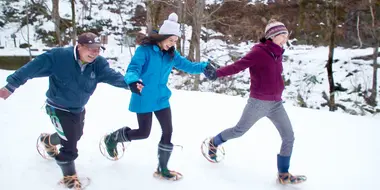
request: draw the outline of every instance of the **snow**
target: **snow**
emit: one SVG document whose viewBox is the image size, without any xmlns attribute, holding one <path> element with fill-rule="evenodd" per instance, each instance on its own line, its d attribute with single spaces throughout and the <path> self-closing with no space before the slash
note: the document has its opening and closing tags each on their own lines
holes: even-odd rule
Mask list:
<svg viewBox="0 0 380 190">
<path fill-rule="evenodd" d="M 308 45 L 293 45 L 290 47 L 286 47 L 285 58 L 283 63 L 285 80 L 290 80 L 290 84 L 284 91 L 284 100 L 291 105 L 300 106 L 296 96 L 300 94 L 309 108 L 327 110 L 329 109 L 320 105 L 326 102 L 322 96 L 322 92 L 328 93 L 329 87 L 325 65 L 328 57 L 328 47 L 316 47 Z M 380 110 L 380 106 L 373 107 L 367 106 L 361 93 L 372 88 L 372 60 L 355 59 L 355 57 L 373 55 L 373 48 L 359 49 L 348 49 L 337 47 L 334 53 L 334 60 L 338 60 L 333 64 L 334 82 L 342 85 L 348 91 L 336 93 L 336 102 L 346 107 L 348 113 L 373 117 L 380 117 L 380 114 L 370 114 L 363 109 Z M 108 34 L 108 44 L 104 44 L 107 49 L 100 54 L 109 59 L 111 67 L 123 73 L 134 53 L 135 47 L 119 46 L 121 37 L 112 33 L 121 31 L 121 16 L 106 10 L 115 4 L 103 4 L 98 0 L 94 0 L 92 8 L 93 17 L 91 21 L 84 19 L 88 14 L 81 4 L 77 4 L 77 22 L 81 24 L 90 24 L 102 18 L 110 18 L 113 26 L 118 26 L 115 32 L 105 27 L 103 33 Z M 203 32 L 208 32 L 210 37 L 207 41 L 201 41 L 201 62 L 210 59 L 223 66 L 230 64 L 235 60 L 245 55 L 256 42 L 249 41 L 234 45 L 215 38 L 223 35 L 210 29 L 202 28 Z M 204 81 L 200 84 L 200 90 L 204 92 L 220 92 L 227 95 L 238 96 L 247 98 L 249 94 L 249 72 L 247 70 L 232 77 L 214 82 Z M 0 55 L 12 56 L 29 55 L 27 49 L 18 48 L 19 44 L 26 43 L 27 27 L 20 28 L 19 24 L 9 23 L 0 29 L 0 44 L 5 48 L 0 50 Z M 188 76 L 172 75 L 168 86 L 175 88 L 180 88 L 184 90 L 191 90 L 193 86 L 184 84 L 194 82 L 194 77 Z M 51 48 L 44 45 L 41 41 L 36 39 L 35 27 L 29 25 L 29 36 L 32 46 L 32 55 L 36 56 Z M 127 20 L 133 16 L 129 13 L 137 4 L 142 5 L 141 0 L 136 0 L 131 4 L 126 3 L 118 5 L 124 7 L 123 20 Z M 71 15 L 70 3 L 66 1 L 60 1 L 60 13 L 62 17 L 70 19 Z M 191 26 L 185 25 L 185 55 L 189 52 L 191 32 Z M 43 29 L 47 31 L 54 31 L 54 23 L 41 19 Z M 21 8 L 24 3 L 11 3 L 16 8 Z M 16 34 L 16 49 L 12 38 L 10 34 Z M 208 4 L 217 3 L 222 1 L 208 0 Z M 131 23 L 127 22 L 124 27 L 131 28 Z M 47 1 L 47 5 L 51 11 L 51 1 Z M 356 90 L 361 86 L 361 92 L 351 93 Z M 379 92 L 376 100 L 380 102 Z M 291 39 L 294 43 L 298 39 Z M 378 77 L 378 84 L 380 84 L 380 77 Z M 340 109 L 336 112 L 345 112 Z"/>
<path fill-rule="evenodd" d="M 276 183 L 276 155 L 279 151 L 281 140 L 275 128 L 268 119 L 262 119 L 244 136 L 224 144 L 227 153 L 226 158 L 222 163 L 212 164 L 204 159 L 200 151 L 200 145 L 204 139 L 236 124 L 246 103 L 249 92 L 249 74 L 247 70 L 234 76 L 235 81 L 227 81 L 226 83 L 205 81 L 200 84 L 200 92 L 186 91 L 192 88 L 184 85 L 185 81 L 194 80 L 188 76 L 170 75 L 169 85 L 173 92 L 171 100 L 174 130 L 173 135 L 173 143 L 184 146 L 183 150 L 176 148 L 168 167 L 184 174 L 184 180 L 177 182 L 167 182 L 154 179 L 152 174 L 157 165 L 157 144 L 160 138 L 161 132 L 158 122 L 154 120 L 150 138 L 142 141 L 134 141 L 128 148 L 125 157 L 116 162 L 109 161 L 100 154 L 98 146 L 99 140 L 104 134 L 126 125 L 134 128 L 138 127 L 135 114 L 128 111 L 130 92 L 103 84 L 99 85 L 95 93 L 88 103 L 84 135 L 78 144 L 79 156 L 76 163 L 79 176 L 89 176 L 93 181 L 89 189 L 172 189 L 254 189 L 277 190 L 289 189 L 308 190 L 356 190 L 360 189 L 373 190 L 378 189 L 376 174 L 380 169 L 379 115 L 352 116 L 339 110 L 335 113 L 329 112 L 327 107 L 321 107 L 323 91 L 328 92 L 328 83 L 325 65 L 328 53 L 328 47 L 316 47 L 308 45 L 295 45 L 286 48 L 283 75 L 292 82 L 283 93 L 284 102 L 294 128 L 296 138 L 290 171 L 294 173 L 307 175 L 308 180 L 305 184 L 283 186 Z M 36 151 L 35 142 L 41 132 L 53 132 L 54 128 L 44 111 L 45 94 L 48 84 L 47 78 L 38 78 L 29 81 L 15 92 L 8 100 L 0 100 L 0 142 L 3 146 L 3 154 L 0 154 L 0 189 L 58 189 L 56 183 L 61 177 L 61 172 L 55 162 L 42 159 Z M 360 85 L 365 89 L 370 89 L 372 85 L 372 61 L 353 58 L 373 54 L 373 48 L 359 49 L 348 49 L 337 47 L 334 53 L 334 80 L 349 90 L 336 94 L 336 102 L 344 105 L 361 115 L 361 108 L 356 104 L 364 102 L 363 98 L 352 92 Z M 255 42 L 244 42 L 234 45 L 215 39 L 201 42 L 202 61 L 210 58 L 222 66 L 232 64 L 232 57 L 239 58 L 248 52 Z M 26 43 L 27 27 L 20 28 L 19 23 L 9 23 L 0 30 L 0 55 L 12 56 L 29 55 L 27 49 L 18 48 L 19 44 Z M 107 48 L 101 55 L 109 59 L 110 66 L 123 74 L 136 48 L 118 45 L 120 36 L 114 35 L 110 29 L 104 29 L 109 34 Z M 108 4 L 99 9 L 100 0 L 93 0 L 92 11 L 95 19 L 89 21 L 83 18 L 87 16 L 79 3 L 76 12 L 78 24 L 89 24 L 101 18 L 111 18 L 112 26 L 122 26 L 120 15 L 106 11 Z M 49 48 L 36 38 L 35 27 L 29 24 L 32 55 L 39 55 Z M 70 1 L 60 1 L 60 14 L 62 18 L 71 19 Z M 52 22 L 40 17 L 44 31 L 54 31 L 54 26 Z M 186 30 L 185 53 L 190 49 L 191 26 L 185 26 Z M 311 109 L 297 107 L 297 93 L 301 94 Z M 0 87 L 4 86 L 6 77 L 14 71 L 0 70 Z M 212 37 L 218 37 L 223 35 L 209 29 L 203 28 Z M 12 2 L 10 6 L 21 9 L 25 2 Z M 133 5 L 144 5 L 141 0 L 134 0 Z M 129 11 L 134 7 L 124 4 L 125 12 Z M 207 4 L 219 3 L 222 1 L 206 0 Z M 123 20 L 128 20 L 132 15 L 122 14 Z M 16 49 L 11 34 L 16 34 Z M 224 95 L 213 93 L 225 89 Z M 47 5 L 51 11 L 51 1 L 47 1 Z M 240 89 L 243 94 L 238 94 L 234 89 Z M 124 27 L 132 28 L 128 21 Z M 355 102 L 343 102 L 349 98 Z M 347 78 L 348 73 L 354 74 Z M 376 101 L 380 102 L 379 94 Z"/>
<path fill-rule="evenodd" d="M 173 95 L 170 101 L 172 109 L 174 131 L 172 140 L 173 144 L 182 145 L 183 149 L 175 148 L 168 168 L 184 173 L 183 181 L 169 182 L 155 179 L 151 176 L 157 165 L 157 147 L 161 134 L 160 126 L 154 117 L 151 136 L 147 140 L 134 141 L 129 145 L 125 156 L 119 161 L 109 161 L 100 154 L 98 146 L 99 140 L 104 134 L 125 126 L 137 128 L 136 114 L 127 111 L 131 92 L 104 84 L 100 84 L 86 107 L 86 116 L 84 134 L 78 144 L 79 156 L 76 162 L 78 174 L 92 178 L 92 184 L 87 188 L 91 190 L 110 189 L 118 190 L 129 189 L 155 190 L 178 189 L 188 190 L 199 189 L 218 189 L 222 190 L 233 189 L 245 190 L 254 189 L 277 190 L 291 189 L 304 190 L 357 190 L 361 189 L 374 190 L 378 188 L 376 172 L 380 170 L 380 161 L 379 118 L 353 116 L 341 113 L 334 113 L 323 110 L 315 110 L 295 107 L 288 103 L 284 104 L 293 125 L 296 139 L 292 157 L 290 171 L 295 174 L 305 174 L 309 181 L 298 185 L 281 185 L 276 183 L 276 155 L 280 148 L 281 140 L 277 131 L 267 118 L 260 119 L 243 137 L 225 142 L 226 156 L 224 161 L 218 164 L 213 164 L 204 159 L 200 150 L 200 145 L 204 139 L 236 124 L 246 103 L 246 98 L 203 92 L 186 91 L 172 89 Z M 3 146 L 3 152 L 0 156 L 0 189 L 61 189 L 56 186 L 61 177 L 61 171 L 55 162 L 42 159 L 36 150 L 35 143 L 40 133 L 44 132 L 53 133 L 54 128 L 44 110 L 45 93 L 48 85 L 47 77 L 30 80 L 20 88 L 7 100 L 0 99 L 0 142 Z M 6 77 L 14 71 L 0 70 L 0 86 L 4 86 Z"/>
</svg>

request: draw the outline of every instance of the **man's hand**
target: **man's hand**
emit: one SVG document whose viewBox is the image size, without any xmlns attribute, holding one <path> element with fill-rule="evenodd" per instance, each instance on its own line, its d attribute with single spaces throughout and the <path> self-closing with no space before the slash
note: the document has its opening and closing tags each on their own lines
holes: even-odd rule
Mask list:
<svg viewBox="0 0 380 190">
<path fill-rule="evenodd" d="M 0 98 L 3 98 L 5 100 L 13 93 L 11 92 L 6 88 L 4 87 L 0 89 Z"/>
</svg>

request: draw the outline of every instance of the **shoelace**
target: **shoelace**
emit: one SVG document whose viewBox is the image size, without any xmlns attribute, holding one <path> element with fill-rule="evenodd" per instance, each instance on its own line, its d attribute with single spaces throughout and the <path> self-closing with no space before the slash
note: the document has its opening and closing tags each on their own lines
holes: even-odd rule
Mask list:
<svg viewBox="0 0 380 190">
<path fill-rule="evenodd" d="M 77 175 L 73 175 L 71 176 L 64 176 L 63 181 L 62 179 L 62 183 L 66 185 L 66 186 L 76 190 L 81 190 L 81 183 L 80 183 L 78 178 Z"/>
<path fill-rule="evenodd" d="M 209 154 L 209 156 L 216 156 L 217 147 L 213 144 L 215 143 L 212 143 L 212 139 L 209 143 L 209 152 L 212 152 L 214 154 Z"/>
<path fill-rule="evenodd" d="M 285 184 L 286 183 L 296 183 L 298 182 L 298 178 L 289 173 L 284 173 L 286 174 L 279 174 L 279 178 L 281 181 L 281 182 Z"/>
<path fill-rule="evenodd" d="M 51 144 L 50 137 L 50 135 L 46 135 L 42 140 L 43 144 L 44 142 L 46 152 L 53 152 L 53 156 L 56 156 L 58 153 L 57 147 Z M 48 138 L 48 144 L 45 143 L 45 139 Z"/>
</svg>

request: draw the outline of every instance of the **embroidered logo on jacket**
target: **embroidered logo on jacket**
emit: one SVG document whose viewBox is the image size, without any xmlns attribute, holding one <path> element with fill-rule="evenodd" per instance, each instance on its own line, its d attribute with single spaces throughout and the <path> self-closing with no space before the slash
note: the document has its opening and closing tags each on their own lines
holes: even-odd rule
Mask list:
<svg viewBox="0 0 380 190">
<path fill-rule="evenodd" d="M 96 76 L 95 72 L 92 71 L 90 75 L 91 80 L 92 79 L 95 79 L 96 77 Z"/>
</svg>

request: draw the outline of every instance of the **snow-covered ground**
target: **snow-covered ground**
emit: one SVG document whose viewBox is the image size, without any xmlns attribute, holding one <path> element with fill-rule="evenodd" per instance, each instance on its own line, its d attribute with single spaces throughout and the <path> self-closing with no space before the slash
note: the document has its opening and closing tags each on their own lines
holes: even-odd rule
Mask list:
<svg viewBox="0 0 380 190">
<path fill-rule="evenodd" d="M 87 113 L 85 123 L 84 134 L 78 144 L 79 156 L 76 162 L 78 174 L 92 178 L 92 184 L 87 188 L 91 190 L 104 189 L 122 190 L 127 189 L 156 190 L 179 189 L 187 190 L 202 189 L 215 189 L 226 190 L 231 189 L 248 190 L 252 189 L 269 190 L 375 190 L 379 188 L 376 172 L 380 171 L 380 161 L 379 119 L 294 107 L 290 103 L 285 105 L 294 128 L 296 140 L 292 157 L 290 172 L 307 175 L 309 181 L 298 185 L 281 185 L 276 183 L 276 155 L 279 151 L 281 142 L 278 132 L 269 120 L 265 118 L 256 123 L 243 137 L 229 141 L 224 146 L 226 150 L 226 159 L 217 165 L 204 160 L 200 150 L 201 143 L 206 138 L 236 124 L 246 102 L 246 98 L 203 92 L 194 92 L 174 90 L 171 102 L 174 129 L 172 143 L 182 145 L 183 149 L 175 148 L 168 167 L 184 174 L 183 180 L 176 182 L 159 181 L 151 176 L 157 165 L 157 145 L 161 135 L 161 129 L 156 119 L 154 119 L 151 136 L 144 141 L 134 141 L 130 144 L 124 157 L 118 161 L 109 161 L 100 154 L 98 144 L 100 139 L 104 134 L 126 125 L 132 128 L 137 128 L 136 115 L 127 110 L 131 92 L 104 84 L 100 84 L 86 107 Z M 56 184 L 61 179 L 61 171 L 55 162 L 42 159 L 36 150 L 36 140 L 40 133 L 45 132 L 53 133 L 54 129 L 43 108 L 48 82 L 46 78 L 30 80 L 6 100 L 0 99 L 0 142 L 3 151 L 0 155 L 0 189 L 39 189 L 43 190 L 60 189 Z M 0 70 L 0 86 L 5 85 L 5 78 L 12 72 Z"/>
<path fill-rule="evenodd" d="M 328 47 L 316 47 L 305 45 L 297 45 L 290 48 L 286 47 L 284 63 L 284 73 L 285 80 L 290 80 L 290 84 L 286 88 L 283 95 L 285 101 L 292 105 L 299 106 L 297 95 L 301 95 L 308 108 L 328 110 L 328 107 L 323 107 L 320 105 L 326 102 L 322 97 L 322 92 L 329 93 L 329 87 L 327 77 L 327 72 L 325 66 L 328 56 Z M 348 90 L 345 92 L 338 92 L 335 94 L 336 102 L 346 107 L 348 112 L 353 114 L 379 117 L 380 114 L 374 115 L 370 114 L 364 109 L 375 110 L 380 110 L 380 106 L 372 107 L 366 105 L 361 93 L 372 88 L 372 60 L 353 59 L 359 56 L 371 55 L 374 51 L 370 48 L 364 49 L 346 49 L 339 47 L 335 49 L 334 60 L 338 60 L 333 64 L 334 78 L 335 83 L 339 83 L 342 87 Z M 206 42 L 201 41 L 202 57 L 202 61 L 211 58 L 219 64 L 224 65 L 234 63 L 231 59 L 232 55 L 240 57 L 247 53 L 256 42 L 245 42 L 235 45 L 228 44 L 224 41 L 212 39 Z M 206 81 L 202 82 L 200 86 L 200 91 L 205 92 L 219 92 L 229 95 L 245 97 L 249 97 L 249 74 L 247 70 L 232 77 L 230 81 L 226 82 L 219 80 L 214 82 Z M 116 70 L 124 73 L 134 52 L 135 48 L 123 47 L 117 45 L 119 36 L 112 34 L 112 32 L 121 32 L 119 31 L 114 31 L 104 28 L 104 32 L 109 33 L 108 39 L 107 50 L 101 54 L 109 59 L 110 65 Z M 21 43 L 25 43 L 27 27 L 20 29 L 17 23 L 10 23 L 0 29 L 0 42 L 5 48 L 0 50 L 0 56 L 5 55 L 28 55 L 27 49 L 14 48 L 13 41 L 10 37 L 15 32 L 17 45 Z M 101 19 L 110 18 L 113 25 L 120 26 L 123 19 L 124 21 L 132 17 L 127 12 L 134 8 L 137 4 L 142 5 L 140 0 L 135 0 L 133 4 L 124 3 L 125 12 L 122 16 L 106 11 L 107 7 L 115 8 L 115 5 L 104 5 L 100 10 L 101 0 L 93 0 L 92 13 L 94 18 L 91 22 Z M 189 76 L 177 75 L 172 75 L 169 84 L 171 88 L 189 90 L 193 88 L 192 82 L 193 78 Z M 34 55 L 38 55 L 44 52 L 43 49 L 48 49 L 41 41 L 36 39 L 35 26 L 29 26 L 30 33 L 29 37 L 32 42 L 32 48 L 38 50 L 31 53 Z M 69 1 L 61 1 L 60 8 L 60 15 L 65 18 L 70 18 L 71 13 Z M 84 11 L 79 2 L 77 5 L 77 22 L 81 24 L 89 24 L 90 21 L 83 19 L 88 13 Z M 191 36 L 191 27 L 186 26 L 186 40 L 185 49 L 187 54 L 190 45 L 189 40 Z M 40 19 L 43 24 L 42 28 L 51 32 L 54 28 L 51 21 Z M 14 2 L 11 6 L 20 8 L 25 3 L 21 2 Z M 222 35 L 211 30 L 203 28 L 212 36 Z M 209 0 L 208 4 L 217 3 L 221 1 Z M 46 3 L 51 11 L 51 1 Z M 377 101 L 380 102 L 380 90 L 377 97 Z M 380 84 L 379 76 L 376 84 Z M 126 25 L 129 29 L 132 25 Z M 340 108 L 337 112 L 343 112 Z"/>
</svg>

